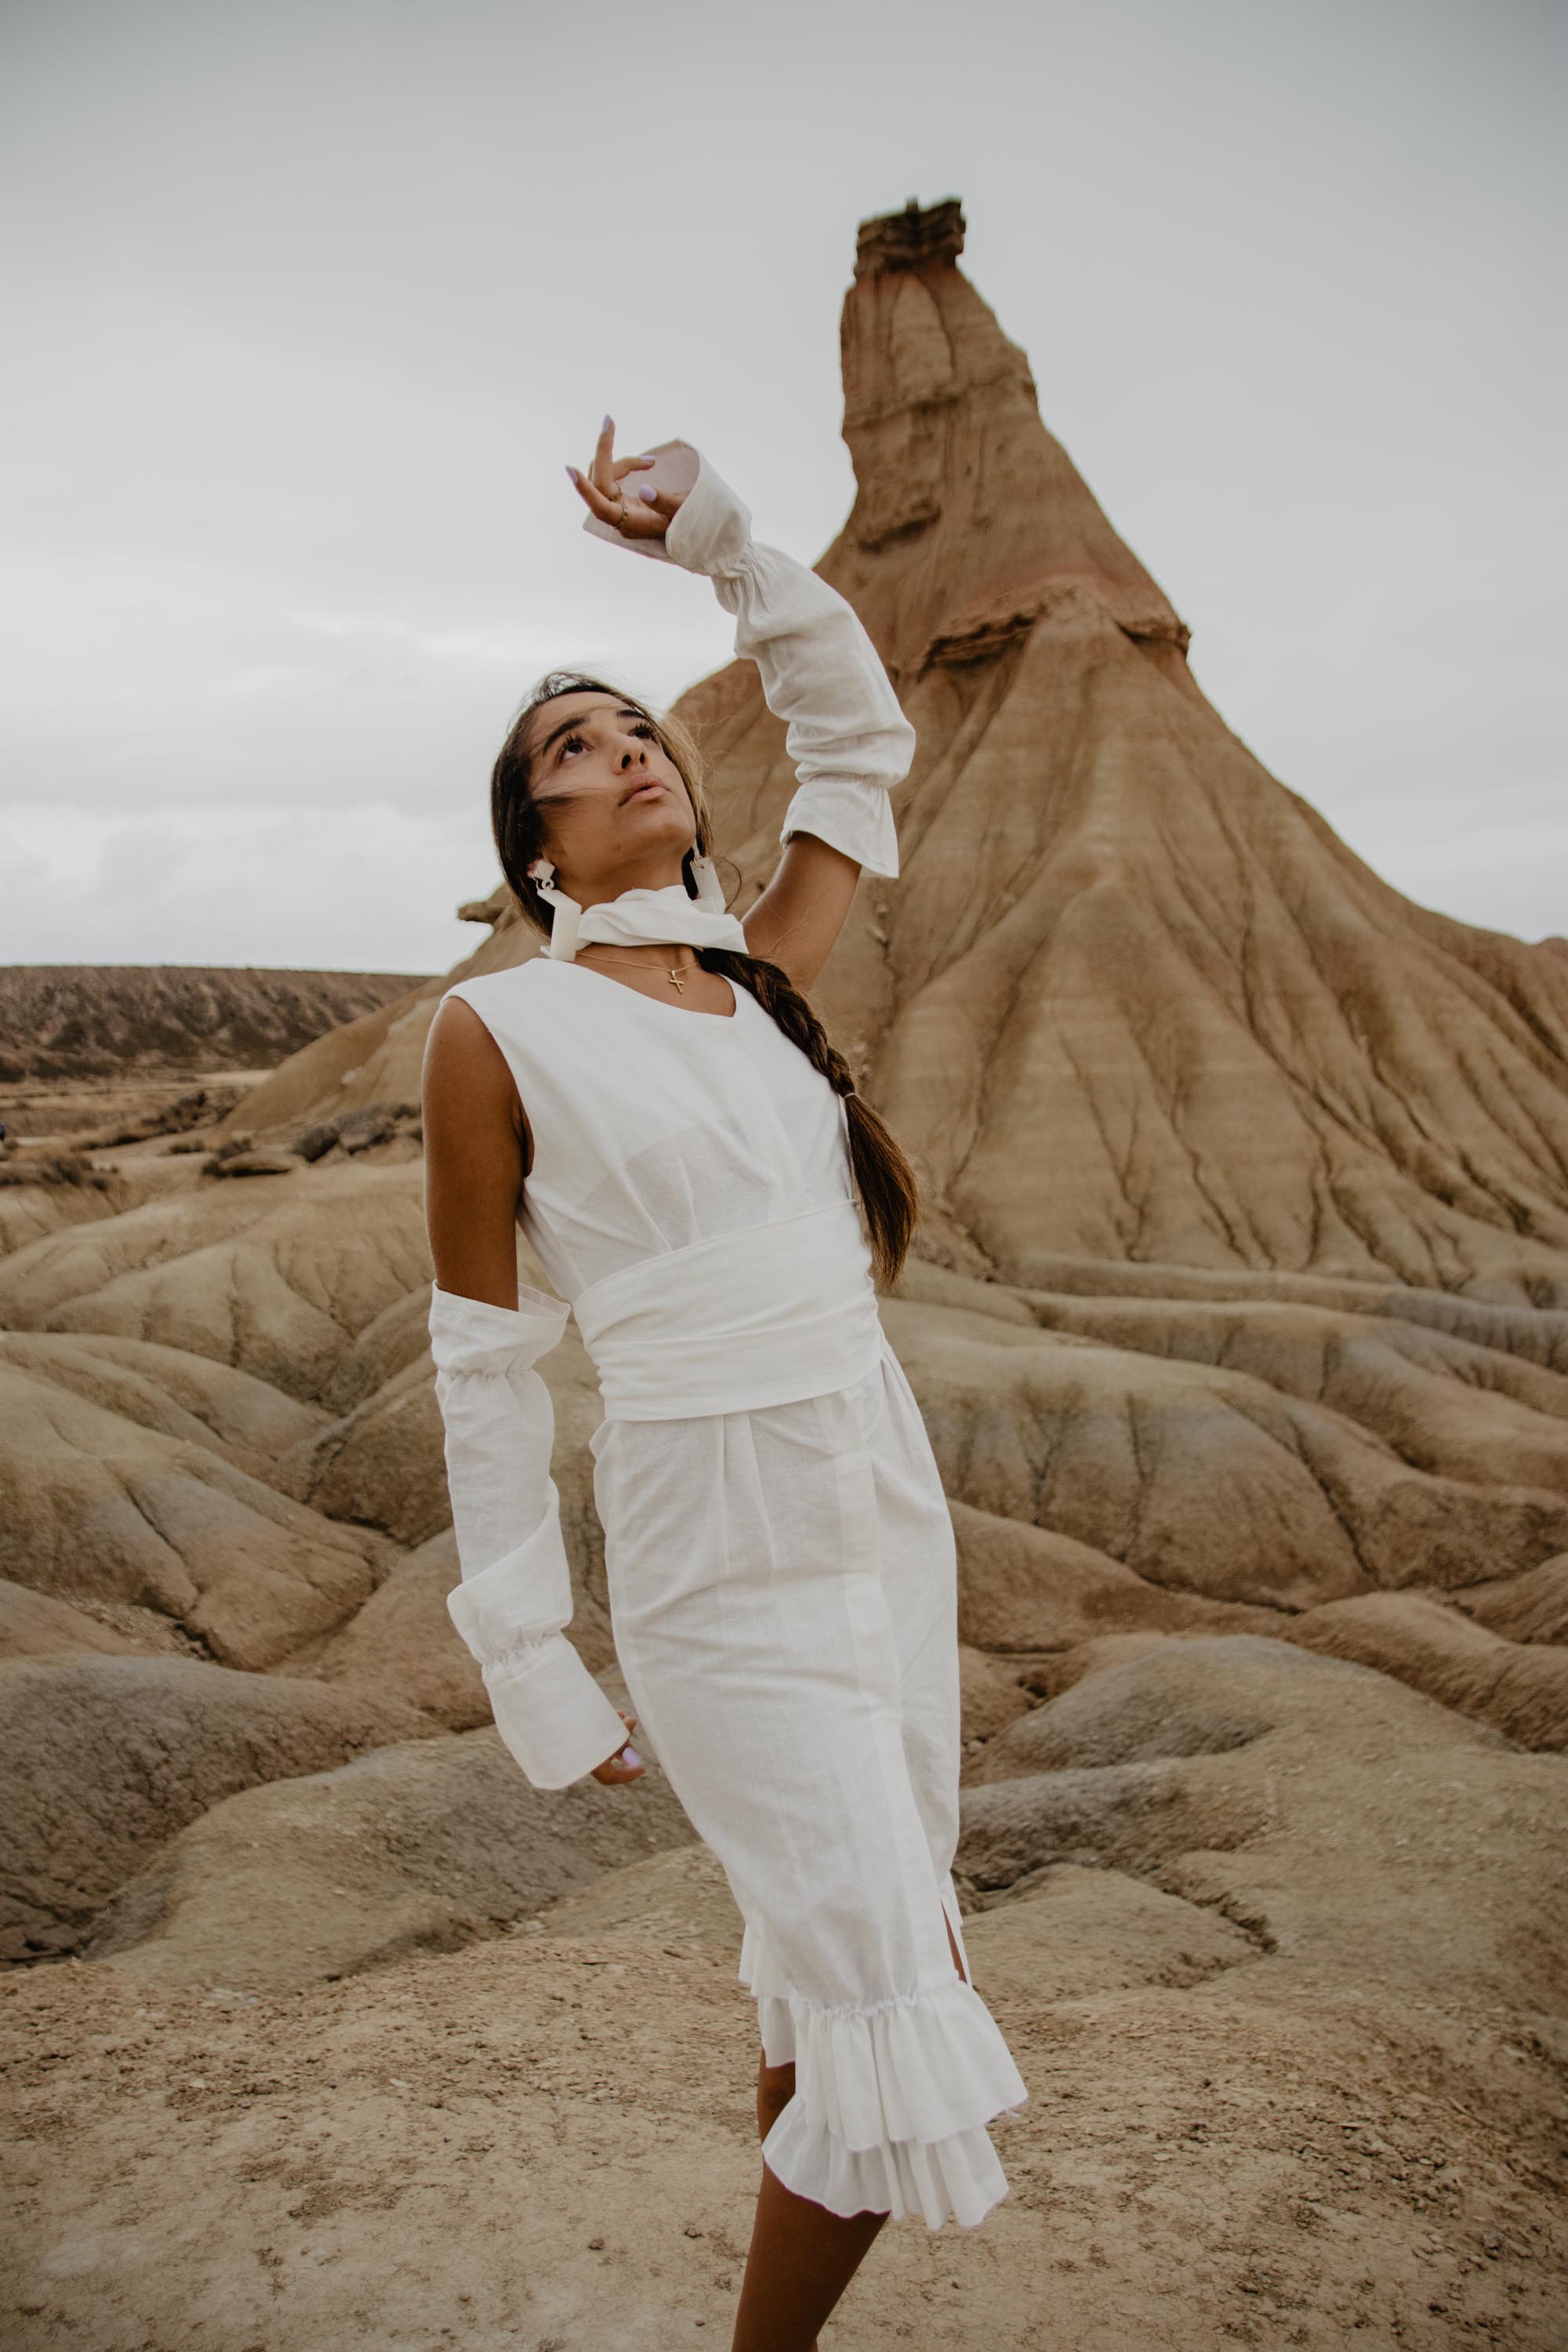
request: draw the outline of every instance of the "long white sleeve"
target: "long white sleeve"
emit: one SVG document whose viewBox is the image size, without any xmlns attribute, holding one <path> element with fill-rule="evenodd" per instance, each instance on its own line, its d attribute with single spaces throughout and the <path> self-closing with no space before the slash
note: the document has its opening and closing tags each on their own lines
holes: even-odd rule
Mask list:
<svg viewBox="0 0 1568 2352">
<path fill-rule="evenodd" d="M 876 875 L 893 877 L 900 872 L 897 835 L 889 793 L 908 773 L 917 742 L 874 646 L 852 607 L 831 586 L 787 554 L 752 539 L 750 510 L 700 454 L 697 479 L 669 523 L 664 539 L 616 542 L 710 575 L 721 605 L 737 618 L 735 651 L 756 661 L 767 707 L 787 722 L 786 747 L 799 780 L 781 825 L 781 844 L 797 831 L 815 834 Z"/>
<path fill-rule="evenodd" d="M 514 1311 L 433 1286 L 429 1321 L 450 1498 L 462 1580 L 447 1597 L 449 1614 L 480 1666 L 500 1735 L 532 1784 L 544 1789 L 566 1786 L 608 1759 L 626 1741 L 626 1726 L 564 1634 L 574 1603 L 560 1521 L 558 1490 L 550 1472 L 554 1430 L 552 1401 L 534 1363 L 561 1339 L 569 1309 L 564 1303 L 523 1285 Z"/>
</svg>

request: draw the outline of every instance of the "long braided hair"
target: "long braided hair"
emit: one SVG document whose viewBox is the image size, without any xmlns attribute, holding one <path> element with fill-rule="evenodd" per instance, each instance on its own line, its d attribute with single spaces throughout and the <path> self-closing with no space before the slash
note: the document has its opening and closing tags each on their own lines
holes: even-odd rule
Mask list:
<svg viewBox="0 0 1568 2352">
<path fill-rule="evenodd" d="M 727 950 L 698 949 L 700 965 L 743 987 L 845 1100 L 853 1177 L 867 1223 L 877 1277 L 885 1290 L 898 1282 L 921 1207 L 918 1180 L 900 1145 L 880 1117 L 858 1091 L 850 1066 L 832 1043 L 810 1003 L 780 966 L 766 959 Z M 524 919 L 546 940 L 554 916 L 526 869 L 545 849 L 545 824 L 530 792 L 531 762 L 526 746 L 530 720 L 542 703 L 570 692 L 600 692 L 647 719 L 685 783 L 696 818 L 696 841 L 682 861 L 688 894 L 697 896 L 689 861 L 693 854 L 710 856 L 711 816 L 703 787 L 701 755 L 690 732 L 676 717 L 651 713 L 635 698 L 595 677 L 554 670 L 537 682 L 521 707 L 494 762 L 491 777 L 491 824 L 500 866 Z"/>
</svg>

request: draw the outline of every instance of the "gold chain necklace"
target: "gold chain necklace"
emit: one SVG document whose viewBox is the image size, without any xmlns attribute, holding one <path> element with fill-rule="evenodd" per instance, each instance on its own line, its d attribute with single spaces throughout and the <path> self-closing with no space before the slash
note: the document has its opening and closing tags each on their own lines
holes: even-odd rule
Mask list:
<svg viewBox="0 0 1568 2352">
<path fill-rule="evenodd" d="M 683 992 L 685 982 L 679 975 L 679 967 L 668 967 L 668 980 L 678 992 Z M 643 959 L 613 958 L 602 959 L 605 961 L 618 961 L 626 964 L 635 964 L 637 968 L 647 971 L 652 970 Z"/>
</svg>

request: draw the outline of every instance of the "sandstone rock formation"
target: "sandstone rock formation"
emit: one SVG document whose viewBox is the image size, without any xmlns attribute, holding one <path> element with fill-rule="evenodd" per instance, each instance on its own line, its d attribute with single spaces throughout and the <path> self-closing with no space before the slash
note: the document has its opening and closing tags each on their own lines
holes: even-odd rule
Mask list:
<svg viewBox="0 0 1568 2352">
<path fill-rule="evenodd" d="M 1568 967 L 1562 957 L 1419 908 L 1377 879 L 1300 797 L 1271 777 L 1207 704 L 1187 666 L 1187 627 L 1107 521 L 1038 414 L 1029 365 L 957 268 L 963 220 L 952 205 L 867 226 L 842 320 L 846 432 L 858 475 L 856 507 L 818 569 L 855 603 L 889 667 L 920 739 L 915 770 L 899 802 L 904 871 L 896 886 L 868 882 L 819 992 L 875 1097 L 918 1155 L 959 1239 L 1013 1280 L 1046 1284 L 1047 1255 L 1385 1278 L 1506 1301 L 1568 1304 Z M 792 776 L 751 664 L 734 664 L 681 698 L 714 765 L 721 842 L 742 867 L 741 908 L 766 879 Z M 360 1086 L 381 1095 L 413 1087 L 425 1023 L 409 1013 L 355 1041 Z M 300 1106 L 289 1066 L 252 1096 L 247 1117 L 284 1118 Z M 487 969 L 536 950 L 533 934 L 512 925 L 461 970 Z M 326 1103 L 340 1076 L 325 1041 L 311 1052 Z"/>
<path fill-rule="evenodd" d="M 419 984 L 419 975 L 192 966 L 16 965 L 0 967 L 0 1083 L 171 1071 L 268 1067 L 297 1050 L 310 1039 L 395 1002 Z"/>
<path fill-rule="evenodd" d="M 182 1627 L 219 1662 L 248 1670 L 278 1665 L 312 1635 L 326 1634 L 368 1598 L 393 1556 L 374 1532 L 333 1524 L 268 1485 L 264 1456 L 241 1469 L 208 1427 L 160 1397 L 153 1379 L 114 1383 L 112 1406 L 93 1402 L 60 1373 L 84 1369 L 12 1334 L 0 1339 L 0 1416 L 6 1434 L 0 1454 L 0 1508 L 6 1528 L 5 1561 L 15 1579 L 75 1605 L 97 1601 Z M 195 1431 L 161 1429 L 159 1421 L 196 1422 Z M 216 1367 L 220 1388 L 236 1377 Z"/>
<path fill-rule="evenodd" d="M 1568 1648 L 1517 1643 L 1416 1593 L 1362 1595 L 1307 1611 L 1289 1624 L 1289 1639 L 1321 1653 L 1378 1668 L 1465 1714 L 1493 1726 L 1521 1747 L 1542 1750 L 1568 1749 Z"/>
<path fill-rule="evenodd" d="M 1185 625 L 1113 532 L 1037 414 L 1029 367 L 955 267 L 956 207 L 867 233 L 843 321 L 846 426 L 860 491 L 844 531 L 818 568 L 854 602 L 891 667 L 920 739 L 920 761 L 902 808 L 905 869 L 879 927 L 866 900 L 867 959 L 843 972 L 835 1001 L 859 1024 L 877 1095 L 968 1232 L 1016 1279 L 1029 1279 L 1037 1252 L 1376 1275 L 1494 1295 L 1562 1299 L 1568 1231 L 1568 988 L 1558 959 L 1415 908 L 1382 883 L 1245 750 L 1204 699 L 1187 667 Z M 784 788 L 777 734 L 752 697 L 721 723 L 726 807 L 764 826 Z"/>
<path fill-rule="evenodd" d="M 129 1654 L 161 1646 L 154 1639 L 140 1639 L 121 1632 L 71 1604 L 5 1580 L 0 1580 L 0 1661 L 7 1663 L 25 1658 L 63 1658 L 81 1654 Z"/>
<path fill-rule="evenodd" d="M 352 1190 L 303 1165 L 296 1175 L 205 1185 L 197 1193 L 153 1202 L 122 1217 L 78 1227 L 16 1252 L 0 1266 L 0 1321 L 16 1329 L 89 1331 L 163 1342 L 249 1371 L 293 1397 L 347 1408 L 374 1385 L 374 1365 L 354 1351 L 361 1342 L 374 1349 L 373 1325 L 428 1276 L 418 1169 L 366 1167 L 363 1184 Z"/>
<path fill-rule="evenodd" d="M 341 1768 L 254 1786 L 210 1808 L 157 1853 L 100 1916 L 86 1955 L 165 1988 L 279 1990 L 385 1964 L 415 1950 L 445 1950 L 516 1925 L 562 1893 L 657 1850 L 690 1843 L 691 1830 L 657 1766 L 627 1790 L 608 1790 L 589 1778 L 558 1792 L 531 1789 L 491 1727 L 384 1747 Z"/>
<path fill-rule="evenodd" d="M 283 1677 L 254 1675 L 189 1659 L 119 1656 L 10 1663 L 0 1667 L 6 1832 L 4 1878 L 0 1883 L 0 1958 L 36 1958 L 73 1950 L 108 1898 L 174 1832 L 227 1796 L 258 1781 L 312 1772 L 387 1742 L 419 1738 L 429 1728 L 414 1710 L 395 1701 Z"/>
<path fill-rule="evenodd" d="M 367 1601 L 317 1652 L 312 1671 L 323 1680 L 394 1692 L 451 1731 L 462 1731 L 489 1724 L 492 1712 L 478 1663 L 455 1633 L 446 1601 L 460 1573 L 454 1532 L 449 1526 L 405 1556 Z M 581 1640 L 579 1647 L 585 1659 L 602 1645 Z M 602 1646 L 606 1661 L 611 1652 L 607 1640 Z"/>
<path fill-rule="evenodd" d="M 1562 1998 L 1561 1950 L 1568 1925 L 1567 1775 L 1557 1757 L 1522 1758 L 1502 1736 L 1378 1675 L 1263 1638 L 1136 1635 L 1083 1645 L 1070 1661 L 1068 1685 L 1050 1703 L 1007 1727 L 969 1769 L 964 1801 L 964 1874 L 976 1895 L 1016 1898 L 1066 1860 L 1153 1875 L 1162 1888 L 1244 1927 L 1256 1939 L 1247 1998 L 1283 2000 L 1374 1985 L 1388 2001 L 1435 2002 L 1452 2014 L 1479 2005 L 1523 2019 L 1556 2013 Z M 1462 1914 L 1455 1907 L 1454 1866 L 1463 1854 L 1468 1892 Z M 1521 1873 L 1514 1859 L 1524 1849 L 1542 1865 Z"/>
</svg>

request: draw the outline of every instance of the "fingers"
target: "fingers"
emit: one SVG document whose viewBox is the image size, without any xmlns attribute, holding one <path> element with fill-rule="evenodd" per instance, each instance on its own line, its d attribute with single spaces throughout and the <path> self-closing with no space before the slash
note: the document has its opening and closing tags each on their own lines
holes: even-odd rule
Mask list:
<svg viewBox="0 0 1568 2352">
<path fill-rule="evenodd" d="M 607 415 L 604 418 L 590 471 L 593 481 L 603 493 L 614 497 L 616 489 L 616 477 L 613 457 L 615 425 L 613 418 Z"/>
<path fill-rule="evenodd" d="M 680 502 L 679 499 L 659 503 L 628 495 L 627 477 L 653 467 L 657 459 L 647 454 L 616 461 L 613 456 L 614 419 L 605 415 L 596 445 L 592 467 L 586 475 L 569 464 L 566 467 L 568 477 L 595 516 L 627 540 L 661 537 L 666 524 Z"/>
<path fill-rule="evenodd" d="M 649 514 L 656 514 L 668 520 L 679 510 L 683 499 L 679 495 L 655 488 L 651 484 L 638 485 L 636 494 L 637 499 L 647 506 Z"/>
<path fill-rule="evenodd" d="M 647 1769 L 636 1749 L 630 1745 L 629 1735 L 636 1726 L 638 1717 L 617 1709 L 623 1722 L 627 1727 L 628 1739 L 609 1758 L 594 1770 L 593 1776 L 605 1785 L 620 1785 L 642 1777 Z M 623 1760 L 629 1756 L 633 1760 L 629 1762 Z"/>
<path fill-rule="evenodd" d="M 614 498 L 608 498 L 590 480 L 568 465 L 567 475 L 595 515 L 626 539 L 662 537 L 668 516 L 652 503 L 643 504 L 618 489 Z M 673 503 L 667 511 L 675 512 Z"/>
<path fill-rule="evenodd" d="M 608 497 L 590 478 L 580 473 L 576 467 L 568 465 L 565 470 L 580 496 L 600 520 L 612 524 L 618 523 L 620 513 L 620 493 Z"/>
</svg>

